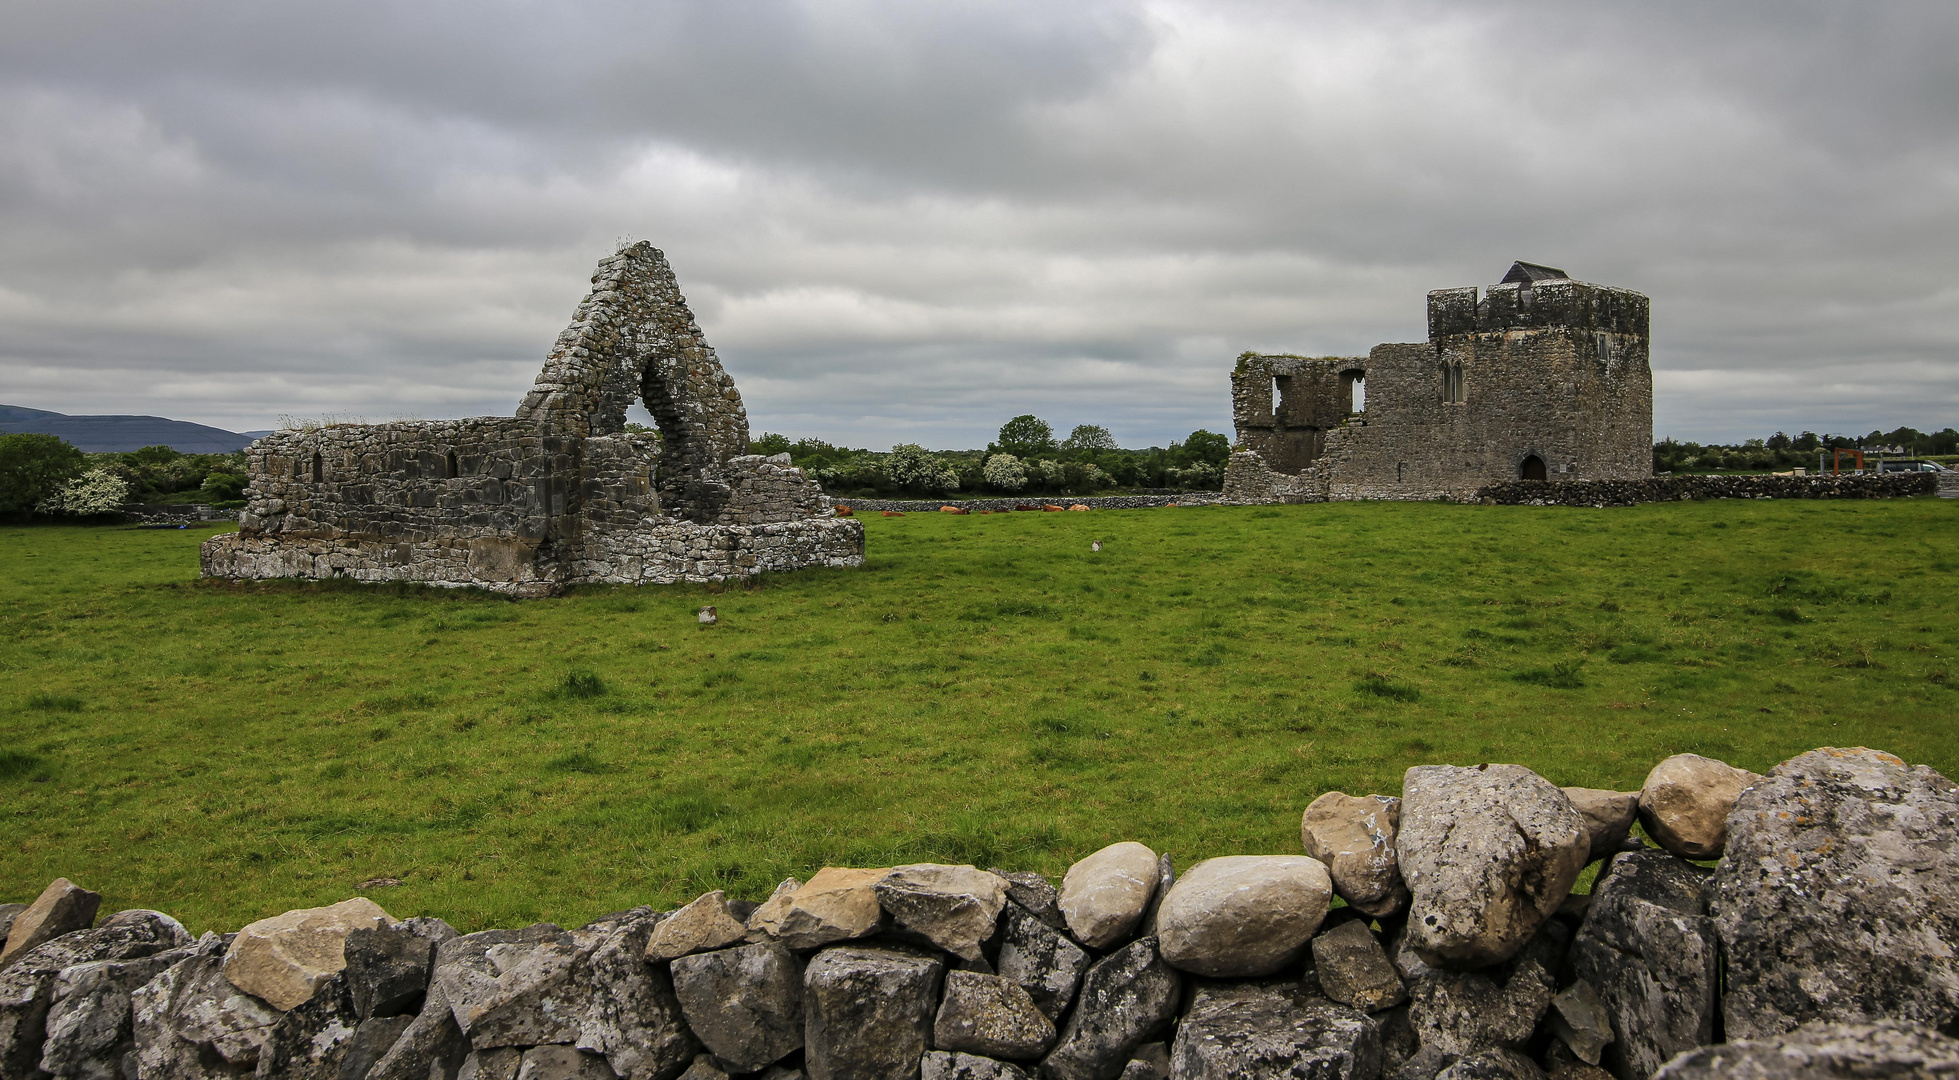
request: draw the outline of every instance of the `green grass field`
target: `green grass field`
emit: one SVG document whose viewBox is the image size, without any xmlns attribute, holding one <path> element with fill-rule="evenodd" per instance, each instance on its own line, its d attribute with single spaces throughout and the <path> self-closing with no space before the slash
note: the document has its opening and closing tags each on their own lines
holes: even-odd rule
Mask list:
<svg viewBox="0 0 1959 1080">
<path fill-rule="evenodd" d="M 466 930 L 545 919 L 570 924 L 636 903 L 675 904 L 713 886 L 759 900 L 778 879 L 821 867 L 931 860 L 1056 871 L 1104 842 L 1138 838 L 1178 858 L 1298 850 L 1298 812 L 1323 790 L 1394 791 L 1411 763 L 1519 761 L 1561 784 L 1632 789 L 1663 755 L 1691 750 L 1759 770 L 1815 745 L 1872 745 L 1956 775 L 1958 505 L 1920 499 L 1885 502 L 1722 502 L 1601 510 L 1385 504 L 870 519 L 866 569 L 808 572 L 723 591 L 694 587 L 601 591 L 526 603 L 440 590 L 198 582 L 195 546 L 214 530 L 0 529 L 0 900 L 27 900 L 57 874 L 106 892 L 105 904 L 170 910 L 198 932 L 348 896 L 367 878 L 403 880 L 370 893 L 395 915 L 440 914 Z M 699 628 L 694 610 L 716 603 L 721 625 Z"/>
</svg>

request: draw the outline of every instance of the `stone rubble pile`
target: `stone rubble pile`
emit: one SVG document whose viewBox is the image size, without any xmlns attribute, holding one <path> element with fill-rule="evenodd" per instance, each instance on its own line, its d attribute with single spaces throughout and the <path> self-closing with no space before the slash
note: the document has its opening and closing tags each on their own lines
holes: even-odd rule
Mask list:
<svg viewBox="0 0 1959 1080">
<path fill-rule="evenodd" d="M 1168 857 L 1136 842 L 1115 843 L 1076 862 L 1057 887 L 1038 874 L 936 864 L 823 869 L 755 904 L 712 891 L 671 913 L 636 907 L 569 930 L 550 924 L 462 935 L 438 918 L 396 919 L 365 897 L 279 915 L 197 940 L 163 913 L 129 909 L 96 921 L 100 896 L 59 878 L 30 905 L 0 906 L 0 1079 L 177 1080 L 248 1076 L 327 1080 L 1014 1080 L 1255 1080 L 1555 1080 L 1959 1076 L 1959 788 L 1938 773 L 1873 750 L 1821 748 L 1783 763 L 1765 777 L 1688 754 L 1658 764 L 1639 793 L 1559 787 L 1515 764 L 1411 768 L 1399 796 L 1322 794 L 1302 814 L 1303 854 L 1220 856 L 1177 872 Z M 1571 892 L 1585 865 L 1606 859 L 1589 894 Z"/>
</svg>

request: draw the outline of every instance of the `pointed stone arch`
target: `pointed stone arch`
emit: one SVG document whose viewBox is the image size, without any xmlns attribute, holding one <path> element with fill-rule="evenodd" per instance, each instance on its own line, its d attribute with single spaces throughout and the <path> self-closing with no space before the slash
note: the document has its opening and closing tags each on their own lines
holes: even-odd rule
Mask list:
<svg viewBox="0 0 1959 1080">
<path fill-rule="evenodd" d="M 624 432 L 628 408 L 637 400 L 645 404 L 661 434 L 659 485 L 662 504 L 675 514 L 698 521 L 711 519 L 728 490 L 722 475 L 727 460 L 749 453 L 750 433 L 743 400 L 690 311 L 664 253 L 641 240 L 601 262 L 592 279 L 592 290 L 575 311 L 572 324 L 560 334 L 535 385 L 515 414 L 561 434 L 601 436 Z"/>
</svg>

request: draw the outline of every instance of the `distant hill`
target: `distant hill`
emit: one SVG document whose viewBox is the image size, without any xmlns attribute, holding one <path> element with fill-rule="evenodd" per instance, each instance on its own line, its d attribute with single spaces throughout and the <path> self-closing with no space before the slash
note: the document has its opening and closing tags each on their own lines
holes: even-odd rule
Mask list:
<svg viewBox="0 0 1959 1080">
<path fill-rule="evenodd" d="M 182 453 L 228 453 L 239 450 L 267 432 L 234 432 L 210 426 L 147 415 L 73 415 L 10 405 L 0 405 L 0 434 L 37 433 L 58 436 L 86 453 L 123 452 L 158 445 L 168 446 Z"/>
</svg>

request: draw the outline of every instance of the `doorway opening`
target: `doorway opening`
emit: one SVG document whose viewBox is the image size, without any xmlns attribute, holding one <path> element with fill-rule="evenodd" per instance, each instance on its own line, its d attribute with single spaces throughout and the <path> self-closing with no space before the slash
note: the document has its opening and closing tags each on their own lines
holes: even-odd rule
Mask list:
<svg viewBox="0 0 1959 1080">
<path fill-rule="evenodd" d="M 1520 478 L 1526 480 L 1546 480 L 1548 475 L 1545 463 L 1542 458 L 1534 454 L 1526 456 L 1520 466 Z"/>
</svg>

